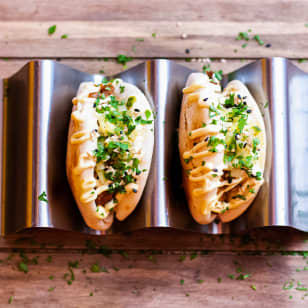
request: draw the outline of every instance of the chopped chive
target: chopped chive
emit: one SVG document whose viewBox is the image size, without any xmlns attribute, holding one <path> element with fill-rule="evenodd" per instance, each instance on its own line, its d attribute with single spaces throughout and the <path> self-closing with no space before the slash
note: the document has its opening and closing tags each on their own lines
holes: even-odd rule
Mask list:
<svg viewBox="0 0 308 308">
<path fill-rule="evenodd" d="M 221 70 L 214 72 L 214 74 L 217 80 L 221 81 L 223 76 L 223 71 Z"/>
<path fill-rule="evenodd" d="M 63 34 L 62 36 L 61 34 L 61 39 L 67 39 L 68 37 L 68 35 L 67 34 Z"/>
<path fill-rule="evenodd" d="M 255 285 L 251 285 L 250 288 L 255 291 L 256 291 L 256 286 Z"/>
</svg>

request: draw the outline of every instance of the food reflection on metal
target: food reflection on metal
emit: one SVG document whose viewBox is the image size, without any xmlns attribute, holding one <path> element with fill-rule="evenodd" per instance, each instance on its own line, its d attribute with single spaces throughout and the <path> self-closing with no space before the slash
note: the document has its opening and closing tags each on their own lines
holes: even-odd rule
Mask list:
<svg viewBox="0 0 308 308">
<path fill-rule="evenodd" d="M 195 222 L 189 213 L 181 183 L 181 171 L 177 146 L 177 133 L 181 100 L 181 91 L 191 70 L 168 60 L 158 60 L 148 61 L 115 76 L 135 85 L 144 92 L 156 111 L 155 130 L 155 143 L 152 164 L 147 184 L 140 202 L 133 214 L 123 222 L 116 222 L 108 233 L 124 232 L 149 227 L 169 227 L 215 234 L 224 233 L 236 233 L 258 227 L 271 226 L 289 226 L 308 232 L 308 164 L 308 133 L 308 75 L 283 58 L 272 58 L 257 61 L 223 77 L 223 85 L 234 79 L 242 81 L 248 88 L 256 100 L 264 116 L 267 138 L 267 147 L 264 183 L 254 202 L 244 214 L 231 223 L 200 225 Z M 50 60 L 43 60 L 29 63 L 16 74 L 0 82 L 0 93 L 3 103 L 0 110 L 1 130 L 1 149 L 0 153 L 1 167 L 1 207 L 0 216 L 1 234 L 8 234 L 28 228 L 53 228 L 95 234 L 102 234 L 86 227 L 70 192 L 65 173 L 65 158 L 67 133 L 71 108 L 71 100 L 81 82 L 90 81 L 100 82 L 103 76 L 86 74 Z M 39 200 L 38 196 L 46 191 L 48 202 Z"/>
</svg>

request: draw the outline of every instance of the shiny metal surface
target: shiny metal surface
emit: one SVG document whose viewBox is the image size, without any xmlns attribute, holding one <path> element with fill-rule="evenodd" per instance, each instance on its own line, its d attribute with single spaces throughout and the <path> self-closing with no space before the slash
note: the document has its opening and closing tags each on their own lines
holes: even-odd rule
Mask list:
<svg viewBox="0 0 308 308">
<path fill-rule="evenodd" d="M 258 227 L 271 226 L 289 226 L 308 232 L 308 166 L 306 162 L 308 158 L 308 74 L 301 71 L 285 59 L 273 58 L 259 60 L 225 76 L 223 80 L 224 84 L 233 79 L 238 79 L 245 83 L 257 101 L 264 116 L 267 133 L 267 150 L 265 174 L 265 182 L 256 199 L 243 216 L 228 224 L 215 223 L 205 226 L 197 225 L 190 216 L 181 184 L 181 170 L 177 146 L 177 129 L 183 88 L 187 77 L 192 71 L 171 61 L 165 60 L 148 61 L 113 77 L 119 77 L 140 87 L 151 102 L 156 113 L 155 128 L 155 144 L 150 175 L 141 201 L 134 213 L 123 222 L 115 222 L 109 233 L 122 232 L 151 227 L 169 227 L 209 233 L 236 233 Z M 4 100 L 0 110 L 1 134 L 1 179 L 0 192 L 2 197 L 0 217 L 1 234 L 7 234 L 33 227 L 54 228 L 96 234 L 101 234 L 86 227 L 71 194 L 66 178 L 65 170 L 66 138 L 71 109 L 71 101 L 81 81 L 92 80 L 98 82 L 102 79 L 102 75 L 90 75 L 49 60 L 43 60 L 29 63 L 13 76 L 0 83 L 0 96 Z M 47 194 L 48 204 L 38 200 L 38 195 L 45 190 Z"/>
</svg>

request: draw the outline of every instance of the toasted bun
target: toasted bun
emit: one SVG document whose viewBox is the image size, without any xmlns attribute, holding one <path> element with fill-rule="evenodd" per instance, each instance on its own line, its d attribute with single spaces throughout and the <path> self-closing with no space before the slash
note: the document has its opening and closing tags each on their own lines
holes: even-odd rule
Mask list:
<svg viewBox="0 0 308 308">
<path fill-rule="evenodd" d="M 249 206 L 254 199 L 263 181 L 247 175 L 245 171 L 238 169 L 232 170 L 224 163 L 224 156 L 225 148 L 223 144 L 218 144 L 213 152 L 208 140 L 212 137 L 223 141 L 226 137 L 221 132 L 221 126 L 212 124 L 213 114 L 210 115 L 210 107 L 221 103 L 229 93 L 235 93 L 245 98 L 248 108 L 251 109 L 249 126 L 257 125 L 260 129 L 259 135 L 260 141 L 260 150 L 258 162 L 258 167 L 263 173 L 265 156 L 265 135 L 263 119 L 256 103 L 245 86 L 239 81 L 231 81 L 222 93 L 218 80 L 210 79 L 207 74 L 194 73 L 189 76 L 183 92 L 183 99 L 181 109 L 179 131 L 179 149 L 183 171 L 183 183 L 190 211 L 194 219 L 201 224 L 209 224 L 217 217 L 224 222 L 230 221 L 241 215 Z M 231 184 L 224 178 L 226 171 L 231 172 L 233 180 Z M 230 200 L 226 201 L 226 195 Z M 240 195 L 241 199 L 236 196 Z"/>
<path fill-rule="evenodd" d="M 93 229 L 103 231 L 108 229 L 112 225 L 113 219 L 113 210 L 102 216 L 98 211 L 98 204 L 96 204 L 96 200 L 99 195 L 97 184 L 97 179 L 94 177 L 97 160 L 94 152 L 97 148 L 99 133 L 98 120 L 96 109 L 92 107 L 96 99 L 91 97 L 91 93 L 98 92 L 99 88 L 92 82 L 85 82 L 80 85 L 77 95 L 73 100 L 73 106 L 68 135 L 66 166 L 67 177 L 74 197 L 81 213 L 87 225 Z M 115 196 L 118 201 L 115 205 L 114 210 L 117 220 L 123 220 L 130 215 L 137 205 L 141 197 L 147 178 L 150 168 L 154 142 L 153 123 L 140 126 L 139 133 L 132 143 L 134 148 L 138 153 L 139 164 L 138 168 L 144 171 L 136 177 L 136 182 L 125 185 L 126 193 L 117 193 Z M 135 86 L 124 82 L 119 79 L 111 83 L 114 87 L 113 95 L 120 101 L 125 101 L 132 96 L 136 98 L 132 108 L 139 109 L 140 115 L 144 115 L 144 112 L 151 109 L 150 105 L 142 92 Z M 124 87 L 125 91 L 120 90 Z"/>
</svg>

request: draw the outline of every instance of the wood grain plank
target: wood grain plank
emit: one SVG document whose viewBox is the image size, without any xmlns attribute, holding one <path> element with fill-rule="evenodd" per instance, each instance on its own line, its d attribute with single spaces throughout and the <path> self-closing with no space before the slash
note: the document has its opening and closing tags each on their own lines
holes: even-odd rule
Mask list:
<svg viewBox="0 0 308 308">
<path fill-rule="evenodd" d="M 180 307 L 184 306 L 199 307 L 274 307 L 278 302 L 280 307 L 302 307 L 306 305 L 308 297 L 304 296 L 308 292 L 296 290 L 299 281 L 302 288 L 307 287 L 308 281 L 307 272 L 303 270 L 307 260 L 300 256 L 246 256 L 229 253 L 219 254 L 199 255 L 191 260 L 189 255 L 183 262 L 179 261 L 180 256 L 175 254 L 152 255 L 146 254 L 127 254 L 125 258 L 115 253 L 109 258 L 96 254 L 59 253 L 55 254 L 35 252 L 30 254 L 19 256 L 17 251 L 7 262 L 9 254 L 0 252 L 0 257 L 3 261 L 0 265 L 0 307 L 5 306 L 12 295 L 12 305 L 17 307 L 97 307 L 98 304 L 105 307 Z M 38 261 L 38 265 L 28 265 L 29 272 L 25 273 L 18 271 L 18 264 L 26 258 L 34 258 Z M 78 268 L 72 268 L 75 278 L 70 286 L 65 280 L 70 280 L 71 276 L 68 263 L 78 261 Z M 94 264 L 100 267 L 104 266 L 106 272 L 95 273 L 90 270 Z M 293 287 L 289 290 L 283 290 L 284 283 L 293 279 Z M 236 280 L 241 275 L 250 274 L 245 280 Z M 228 275 L 233 275 L 234 279 L 229 278 Z M 250 286 L 255 286 L 255 292 Z"/>
<path fill-rule="evenodd" d="M 87 250 L 89 241 L 96 250 L 103 246 L 116 250 L 167 250 L 186 251 L 190 250 L 215 251 L 227 251 L 262 252 L 266 253 L 288 251 L 308 251 L 308 234 L 287 228 L 271 228 L 255 230 L 245 234 L 239 235 L 210 235 L 184 231 L 168 229 L 158 229 L 142 230 L 130 233 L 119 234 L 104 236 L 91 236 L 77 233 L 52 230 L 34 230 L 5 237 L 0 237 L 0 251 L 15 248 L 22 248 L 30 250 L 37 248 L 56 251 L 61 250 L 70 250 L 74 251 Z"/>
<path fill-rule="evenodd" d="M 114 57 L 119 54 L 124 54 L 136 57 L 166 57 L 183 58 L 187 56 L 187 49 L 190 57 L 212 57 L 247 58 L 278 56 L 283 56 L 293 58 L 304 58 L 307 54 L 308 42 L 307 38 L 308 28 L 304 26 L 305 21 L 289 22 L 280 22 L 268 21 L 238 22 L 222 21 L 218 22 L 198 21 L 182 22 L 181 27 L 177 27 L 176 22 L 166 21 L 144 21 L 132 20 L 130 21 L 97 21 L 92 22 L 72 21 L 65 21 L 57 22 L 57 30 L 53 35 L 49 36 L 46 30 L 57 21 L 46 22 L 18 21 L 0 21 L 0 57 L 75 57 L 79 58 L 90 57 Z M 255 40 L 249 40 L 247 48 L 241 48 L 242 44 L 248 42 L 236 40 L 238 33 L 252 28 L 251 37 L 258 33 L 265 44 L 270 43 L 272 47 L 259 46 Z M 68 39 L 61 39 L 61 34 L 68 34 Z M 142 43 L 135 40 L 141 38 L 145 40 Z M 185 39 L 181 38 L 184 33 L 187 37 Z M 156 33 L 156 38 L 152 37 L 152 33 Z"/>
<path fill-rule="evenodd" d="M 237 0 L 221 0 L 217 1 L 209 0 L 197 0 L 193 1 L 177 0 L 154 0 L 145 2 L 136 0 L 130 0 L 128 5 L 126 0 L 109 1 L 93 0 L 88 0 L 86 5 L 81 5 L 79 0 L 55 0 L 51 1 L 47 0 L 28 0 L 26 5 L 19 0 L 11 0 L 0 2 L 0 20 L 7 21 L 17 20 L 22 21 L 32 20 L 35 21 L 45 21 L 49 20 L 62 21 L 78 20 L 85 21 L 118 20 L 151 20 L 160 21 L 164 20 L 177 21 L 198 21 L 202 20 L 215 21 L 227 20 L 236 22 L 259 21 L 271 21 L 274 19 L 278 22 L 282 21 L 295 22 L 307 19 L 308 2 L 304 0 L 257 0 L 253 1 Z"/>
<path fill-rule="evenodd" d="M 123 65 L 116 63 L 115 58 L 108 58 L 107 62 L 102 59 L 104 58 L 84 59 L 53 59 L 79 70 L 93 74 L 97 74 L 103 71 L 105 75 L 112 75 L 134 66 L 146 60 L 144 59 L 137 58 L 127 63 L 125 68 Z M 171 59 L 182 65 L 189 67 L 198 71 L 202 71 L 202 67 L 205 65 L 210 65 L 213 70 L 223 70 L 224 73 L 228 73 L 238 69 L 243 66 L 248 64 L 255 60 L 251 59 L 216 59 L 209 62 L 209 58 L 192 58 L 189 63 L 184 59 Z M 36 59 L 6 59 L 0 58 L 0 78 L 7 78 L 16 72 L 29 61 Z M 297 59 L 292 62 L 301 69 L 308 72 L 308 61 L 306 61 L 299 63 Z"/>
<path fill-rule="evenodd" d="M 82 71 L 94 74 L 98 74 L 101 70 L 107 75 L 111 75 L 125 70 L 130 68 L 146 60 L 147 59 L 143 59 L 137 58 L 132 61 L 128 62 L 125 67 L 122 65 L 115 62 L 117 61 L 113 58 L 108 58 L 108 61 L 104 61 L 104 58 L 96 59 L 61 59 L 54 59 L 61 63 Z M 225 73 L 230 72 L 252 61 L 253 60 L 230 60 L 232 61 L 223 60 L 223 63 L 219 60 L 209 62 L 208 63 L 209 59 L 194 59 L 190 62 L 186 62 L 185 59 L 173 59 L 178 63 L 197 70 L 202 71 L 202 66 L 210 64 L 214 70 L 222 69 Z M 6 78 L 10 76 L 16 72 L 24 65 L 29 61 L 36 59 L 0 59 L 0 78 Z M 308 70 L 308 63 L 307 68 Z"/>
</svg>

